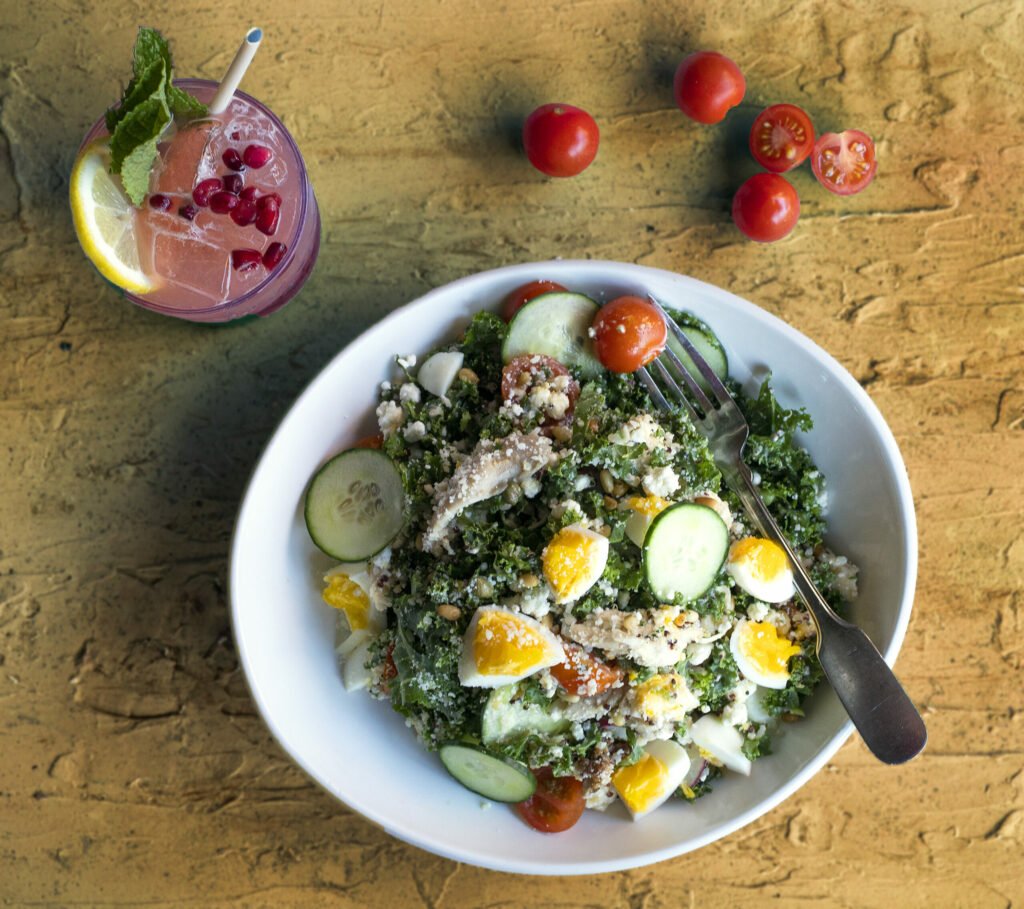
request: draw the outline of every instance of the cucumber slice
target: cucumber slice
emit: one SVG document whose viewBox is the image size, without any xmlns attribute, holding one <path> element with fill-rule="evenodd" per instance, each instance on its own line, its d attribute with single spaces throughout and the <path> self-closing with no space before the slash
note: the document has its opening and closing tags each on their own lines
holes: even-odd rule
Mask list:
<svg viewBox="0 0 1024 909">
<path fill-rule="evenodd" d="M 540 354 L 554 358 L 567 367 L 577 369 L 585 379 L 595 378 L 604 372 L 604 368 L 598 359 L 588 332 L 599 309 L 597 302 L 581 294 L 569 292 L 556 292 L 541 295 L 531 300 L 518 311 L 511 321 L 502 351 L 503 360 L 507 365 L 514 357 L 525 354 Z"/>
<path fill-rule="evenodd" d="M 680 326 L 690 341 L 720 379 L 726 378 L 728 374 L 728 362 L 724 349 L 716 337 L 710 332 L 683 324 Z M 706 391 L 709 389 L 706 381 L 674 335 L 669 331 L 667 344 L 690 373 Z"/>
<path fill-rule="evenodd" d="M 339 561 L 361 561 L 378 553 L 399 533 L 405 522 L 405 494 L 401 475 L 391 459 L 377 449 L 355 448 L 343 452 L 326 463 L 311 480 L 305 499 L 305 521 L 312 540 L 321 550 Z"/>
<path fill-rule="evenodd" d="M 569 729 L 570 722 L 563 717 L 554 715 L 537 704 L 526 705 L 517 696 L 519 692 L 518 682 L 494 689 L 483 711 L 481 726 L 481 736 L 484 744 L 504 743 L 532 734 L 544 736 L 562 734 Z"/>
<path fill-rule="evenodd" d="M 654 519 L 646 535 L 643 548 L 643 561 L 646 577 L 656 597 L 670 603 L 680 596 L 686 601 L 694 599 L 708 590 L 721 570 L 729 550 L 729 533 L 724 522 L 715 511 L 708 507 L 693 503 L 680 503 L 666 509 Z"/>
<path fill-rule="evenodd" d="M 536 788 L 536 779 L 526 766 L 520 763 L 494 756 L 474 747 L 458 743 L 449 743 L 439 748 L 439 756 L 447 771 L 461 784 L 472 791 L 489 799 L 502 802 L 520 802 L 532 796 Z"/>
</svg>

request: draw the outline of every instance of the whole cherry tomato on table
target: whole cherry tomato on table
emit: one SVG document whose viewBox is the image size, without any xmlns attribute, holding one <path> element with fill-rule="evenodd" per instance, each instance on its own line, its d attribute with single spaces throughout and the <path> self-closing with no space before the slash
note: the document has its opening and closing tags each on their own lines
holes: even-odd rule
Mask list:
<svg viewBox="0 0 1024 909">
<path fill-rule="evenodd" d="M 747 237 L 759 242 L 770 242 L 780 239 L 790 233 L 798 220 L 800 205 L 798 195 L 792 185 L 780 175 L 771 173 L 759 173 L 750 178 L 739 188 L 733 200 L 732 213 L 735 224 Z"/>
<path fill-rule="evenodd" d="M 562 832 L 572 827 L 582 815 L 585 806 L 582 783 L 571 776 L 556 777 L 548 766 L 532 772 L 537 779 L 537 787 L 533 795 L 528 799 L 515 805 L 517 811 L 528 824 L 539 831 L 550 833 Z"/>
<path fill-rule="evenodd" d="M 762 111 L 755 120 L 750 133 L 749 145 L 752 155 L 761 166 L 774 173 L 786 172 L 801 164 L 810 154 L 814 146 L 815 136 L 813 126 L 809 117 L 801 108 L 791 104 L 775 104 Z"/>
<path fill-rule="evenodd" d="M 527 117 L 523 131 L 524 148 L 531 163 L 540 171 L 550 176 L 565 177 L 577 175 L 592 163 L 596 155 L 599 142 L 599 132 L 596 122 L 586 111 L 568 104 L 553 103 L 540 106 Z"/>
<path fill-rule="evenodd" d="M 512 291 L 504 300 L 502 304 L 502 316 L 506 322 L 510 321 L 517 311 L 528 302 L 536 297 L 546 293 L 559 292 L 566 292 L 566 288 L 558 283 L 546 280 L 536 280 L 523 285 Z"/>
<path fill-rule="evenodd" d="M 827 190 L 842 195 L 849 195 L 861 191 L 872 181 L 877 169 L 874 143 L 867 135 L 858 130 L 849 129 L 838 134 L 826 133 L 816 141 L 811 157 L 812 169 L 816 178 Z"/>
<path fill-rule="evenodd" d="M 650 362 L 664 350 L 667 337 L 667 328 L 661 314 L 653 304 L 641 297 L 633 295 L 625 295 L 612 300 L 602 307 L 593 321 L 594 345 L 598 358 L 605 367 L 614 372 L 625 373 L 632 372 Z"/>
<path fill-rule="evenodd" d="M 745 79 L 740 69 L 732 60 L 717 52 L 702 51 L 690 55 L 681 62 L 675 73 L 673 86 L 675 100 L 680 109 L 691 119 L 704 124 L 712 124 L 720 122 L 731 108 L 740 103 L 745 93 Z"/>
</svg>

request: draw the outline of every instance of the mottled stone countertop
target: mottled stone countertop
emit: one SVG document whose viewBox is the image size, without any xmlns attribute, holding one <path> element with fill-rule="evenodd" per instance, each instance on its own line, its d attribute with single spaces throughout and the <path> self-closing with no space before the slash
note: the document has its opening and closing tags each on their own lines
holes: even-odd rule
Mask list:
<svg viewBox="0 0 1024 909">
<path fill-rule="evenodd" d="M 695 906 L 1002 907 L 1024 903 L 1024 479 L 1024 230 L 1020 173 L 1024 167 L 1024 8 L 1015 0 L 791 2 L 620 0 L 509 4 L 455 0 L 138 4 L 6 4 L 0 47 L 0 904 L 16 906 L 231 905 L 645 907 Z M 930 726 L 926 753 L 897 769 L 878 764 L 855 735 L 802 790 L 741 831 L 691 854 L 637 870 L 583 878 L 529 878 L 457 864 L 397 841 L 329 797 L 289 761 L 256 714 L 233 646 L 226 595 L 226 560 L 237 504 L 262 445 L 303 385 L 348 341 L 392 309 L 437 285 L 485 268 L 558 256 L 615 259 L 679 271 L 728 289 L 788 321 L 833 354 L 861 383 L 889 421 L 907 464 L 920 526 L 920 571 L 914 611 L 896 669 Z M 324 241 L 313 277 L 293 304 L 268 319 L 215 329 L 150 314 L 121 300 L 79 252 L 67 209 L 68 174 L 86 127 L 121 95 L 137 25 L 157 26 L 171 39 L 178 74 L 219 78 L 246 25 L 261 24 L 267 36 L 243 87 L 282 114 L 304 152 L 323 215 Z M 881 168 L 870 190 L 847 199 L 825 193 L 805 166 L 794 174 L 803 215 L 791 237 L 767 247 L 743 240 L 730 221 L 730 196 L 752 168 L 743 137 L 759 107 L 781 100 L 803 105 L 822 130 L 860 127 L 876 139 Z M 603 136 L 596 164 L 574 180 L 543 179 L 516 148 L 517 125 L 536 104 L 574 102 L 595 114 Z M 721 49 L 745 69 L 747 98 L 721 127 L 697 127 L 674 109 L 670 74 L 687 51 Z"/>
</svg>

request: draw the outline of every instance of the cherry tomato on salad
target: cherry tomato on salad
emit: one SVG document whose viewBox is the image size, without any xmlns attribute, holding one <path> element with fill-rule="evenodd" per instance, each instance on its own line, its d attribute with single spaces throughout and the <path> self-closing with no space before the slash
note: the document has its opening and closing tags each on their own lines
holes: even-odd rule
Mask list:
<svg viewBox="0 0 1024 909">
<path fill-rule="evenodd" d="M 537 779 L 537 787 L 533 795 L 528 799 L 515 805 L 517 812 L 531 827 L 542 832 L 551 833 L 562 832 L 572 827 L 581 817 L 585 807 L 582 782 L 570 776 L 556 777 L 550 767 L 532 771 Z"/>
<path fill-rule="evenodd" d="M 579 645 L 563 642 L 566 660 L 550 669 L 551 674 L 569 694 L 581 696 L 600 693 L 612 687 L 626 677 L 624 671 L 593 656 Z"/>
<path fill-rule="evenodd" d="M 596 122 L 586 111 L 568 104 L 552 103 L 537 108 L 526 119 L 523 130 L 523 145 L 529 160 L 541 172 L 553 177 L 569 177 L 579 174 L 591 164 L 597 153 L 599 141 L 599 132 Z"/>
<path fill-rule="evenodd" d="M 704 124 L 713 124 L 722 121 L 729 110 L 741 102 L 745 92 L 745 79 L 737 64 L 718 52 L 702 51 L 690 55 L 679 64 L 674 77 L 673 87 L 675 100 L 679 108 L 691 119 Z"/>
<path fill-rule="evenodd" d="M 502 399 L 504 403 L 515 402 L 527 407 L 535 406 L 544 412 L 540 415 L 540 426 L 547 427 L 571 422 L 580 387 L 567 368 L 556 359 L 541 354 L 525 354 L 516 357 L 503 368 L 501 386 Z M 531 391 L 538 386 L 547 386 L 549 395 L 537 395 L 537 400 L 545 399 L 539 404 L 534 403 Z M 568 402 L 563 402 L 557 395 L 564 395 Z M 568 377 L 557 382 L 551 382 L 559 377 Z"/>
<path fill-rule="evenodd" d="M 667 337 L 667 329 L 663 317 L 653 304 L 639 296 L 627 295 L 614 299 L 601 307 L 593 323 L 595 349 L 599 359 L 604 366 L 613 372 L 624 373 L 632 372 L 650 362 L 664 350 Z"/>
<path fill-rule="evenodd" d="M 509 322 L 518 310 L 529 301 L 543 294 L 555 292 L 566 292 L 567 288 L 555 282 L 546 280 L 536 280 L 523 285 L 512 291 L 504 300 L 502 304 L 502 316 L 506 322 Z"/>
<path fill-rule="evenodd" d="M 742 184 L 734 197 L 732 208 L 733 219 L 736 225 L 748 238 L 760 242 L 772 242 L 788 235 L 798 220 L 800 205 L 796 190 L 783 176 L 771 173 L 758 173 Z"/>
<path fill-rule="evenodd" d="M 749 144 L 752 155 L 761 166 L 774 173 L 782 173 L 790 170 L 801 164 L 810 154 L 814 146 L 815 136 L 810 117 L 800 108 L 791 104 L 775 104 L 762 111 L 755 120 L 750 133 Z"/>
<path fill-rule="evenodd" d="M 815 142 L 811 158 L 812 169 L 816 178 L 827 189 L 836 194 L 849 195 L 862 191 L 875 177 L 877 166 L 874 143 L 866 134 L 858 130 L 850 129 L 839 133 L 826 133 Z"/>
</svg>

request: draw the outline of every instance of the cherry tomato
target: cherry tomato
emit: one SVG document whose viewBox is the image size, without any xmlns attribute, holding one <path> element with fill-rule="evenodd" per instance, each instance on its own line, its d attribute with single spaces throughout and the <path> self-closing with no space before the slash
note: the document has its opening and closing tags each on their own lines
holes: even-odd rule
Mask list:
<svg viewBox="0 0 1024 909">
<path fill-rule="evenodd" d="M 384 440 L 382 435 L 376 434 L 361 438 L 353 447 L 360 448 L 382 449 Z"/>
<path fill-rule="evenodd" d="M 762 111 L 755 120 L 750 135 L 749 144 L 752 155 L 761 166 L 774 173 L 783 173 L 801 164 L 808 156 L 814 146 L 815 134 L 810 118 L 801 108 L 790 104 L 775 104 Z"/>
<path fill-rule="evenodd" d="M 664 350 L 667 336 L 667 328 L 661 314 L 653 304 L 639 296 L 625 295 L 612 300 L 601 308 L 593 323 L 595 348 L 598 358 L 605 367 L 614 372 L 625 373 L 632 372 L 650 362 Z"/>
<path fill-rule="evenodd" d="M 571 776 L 555 777 L 550 767 L 532 771 L 537 779 L 537 787 L 533 795 L 525 801 L 516 803 L 515 808 L 523 819 L 536 830 L 548 833 L 562 832 L 572 827 L 581 818 L 584 808 L 583 786 L 580 781 Z"/>
<path fill-rule="evenodd" d="M 792 185 L 780 175 L 771 173 L 757 173 L 740 186 L 733 200 L 732 213 L 735 224 L 748 238 L 760 242 L 770 242 L 780 239 L 790 233 L 798 220 L 800 205 L 798 195 Z"/>
<path fill-rule="evenodd" d="M 745 79 L 739 68 L 732 60 L 717 52 L 702 51 L 690 55 L 681 62 L 675 73 L 673 86 L 675 100 L 680 109 L 691 119 L 704 124 L 719 123 L 731 108 L 739 104 L 745 94 Z"/>
<path fill-rule="evenodd" d="M 523 131 L 524 148 L 531 163 L 542 172 L 553 177 L 570 177 L 578 174 L 590 165 L 597 153 L 599 140 L 599 131 L 596 123 L 588 113 L 581 109 L 568 104 L 552 103 L 537 108 L 526 119 Z"/>
<path fill-rule="evenodd" d="M 811 158 L 812 169 L 816 178 L 827 190 L 842 195 L 850 195 L 863 190 L 874 178 L 877 167 L 874 142 L 862 131 L 850 129 L 838 134 L 829 132 L 821 136 L 815 143 Z"/>
<path fill-rule="evenodd" d="M 571 422 L 580 387 L 567 368 L 556 359 L 541 354 L 525 354 L 516 357 L 503 368 L 501 388 L 503 402 L 513 401 L 519 403 L 527 401 L 531 387 L 540 384 L 548 384 L 550 379 L 560 376 L 569 377 L 563 392 L 568 399 L 568 405 L 561 416 L 552 415 L 549 411 L 542 419 L 540 425 L 545 428 Z M 558 402 L 551 402 L 549 409 Z"/>
<path fill-rule="evenodd" d="M 502 315 L 506 322 L 510 321 L 517 311 L 526 303 L 540 295 L 553 292 L 566 292 L 566 288 L 558 283 L 546 280 L 537 280 L 523 285 L 511 292 L 504 300 L 502 306 Z"/>
<path fill-rule="evenodd" d="M 624 671 L 595 657 L 578 645 L 563 642 L 563 648 L 566 654 L 566 661 L 550 668 L 551 674 L 569 694 L 580 696 L 600 693 L 610 688 L 625 677 Z"/>
</svg>

